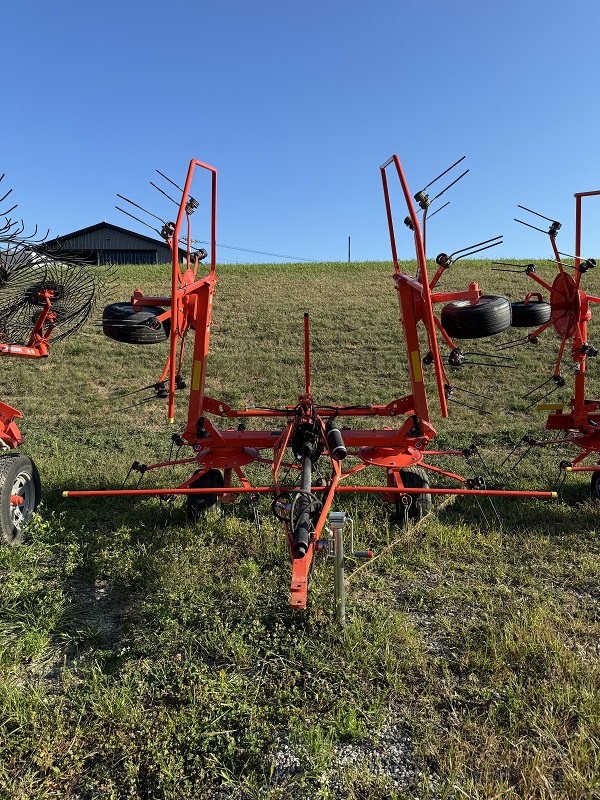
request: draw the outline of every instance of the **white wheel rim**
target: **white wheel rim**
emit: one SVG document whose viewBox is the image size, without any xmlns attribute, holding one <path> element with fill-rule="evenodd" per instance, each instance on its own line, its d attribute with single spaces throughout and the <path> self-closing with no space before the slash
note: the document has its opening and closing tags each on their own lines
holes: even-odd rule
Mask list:
<svg viewBox="0 0 600 800">
<path fill-rule="evenodd" d="M 16 477 L 11 490 L 11 497 L 18 497 L 22 498 L 22 502 L 17 504 L 11 503 L 11 511 L 10 513 L 12 522 L 17 531 L 21 530 L 28 520 L 35 508 L 35 487 L 31 476 L 26 472 L 21 472 Z"/>
</svg>

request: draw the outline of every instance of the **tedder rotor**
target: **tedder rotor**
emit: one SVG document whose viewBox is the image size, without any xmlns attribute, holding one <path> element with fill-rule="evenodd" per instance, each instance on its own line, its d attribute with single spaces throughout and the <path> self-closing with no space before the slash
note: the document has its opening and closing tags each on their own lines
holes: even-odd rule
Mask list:
<svg viewBox="0 0 600 800">
<path fill-rule="evenodd" d="M 541 393 L 530 405 L 550 412 L 546 425 L 547 430 L 557 432 L 556 438 L 541 440 L 526 435 L 523 441 L 529 448 L 560 444 L 574 444 L 582 450 L 573 461 L 562 461 L 560 467 L 566 471 L 579 472 L 591 472 L 591 493 L 594 498 L 600 499 L 600 460 L 594 465 L 582 466 L 581 462 L 587 457 L 600 451 L 600 399 L 592 399 L 587 396 L 585 385 L 588 360 L 597 356 L 599 351 L 588 341 L 587 326 L 592 317 L 592 304 L 600 302 L 600 297 L 589 295 L 582 288 L 582 277 L 596 266 L 596 260 L 581 255 L 582 215 L 582 200 L 586 197 L 600 196 L 600 190 L 576 193 L 575 238 L 575 255 L 569 255 L 559 251 L 556 242 L 561 223 L 521 206 L 518 207 L 550 223 L 547 231 L 520 220 L 515 221 L 546 234 L 549 238 L 558 270 L 551 284 L 536 273 L 535 265 L 531 264 L 518 270 L 507 270 L 505 263 L 501 269 L 505 271 L 523 272 L 549 293 L 548 301 L 544 301 L 540 292 L 527 293 L 524 301 L 512 304 L 513 327 L 534 328 L 525 338 L 516 342 L 537 345 L 538 338 L 545 330 L 553 328 L 561 341 L 552 376 L 524 396 L 529 399 Z M 563 360 L 569 349 L 574 372 L 574 395 L 568 403 L 541 402 L 568 383 L 561 371 Z M 562 430 L 565 436 L 558 439 Z"/>
<path fill-rule="evenodd" d="M 5 221 L 0 224 L 0 356 L 27 359 L 47 358 L 50 340 L 60 341 L 79 329 L 90 315 L 111 271 L 84 262 L 74 254 L 64 253 L 59 257 L 46 249 L 43 239 L 36 239 L 37 229 L 26 235 L 23 222 L 8 217 L 17 205 L 0 212 Z M 18 409 L 0 401 L 0 541 L 8 545 L 17 545 L 23 541 L 25 525 L 41 500 L 41 485 L 38 471 L 32 459 L 14 451 L 24 440 L 16 421 L 24 416 Z M 4 201 L 11 194 L 10 189 L 0 200 Z"/>
<path fill-rule="evenodd" d="M 442 271 L 453 262 L 449 255 L 429 282 L 422 232 L 399 161 L 396 155 L 381 168 L 394 263 L 393 282 L 399 298 L 412 392 L 382 405 L 321 405 L 311 392 L 309 315 L 304 314 L 304 387 L 294 403 L 280 408 L 236 408 L 205 394 L 214 292 L 216 287 L 216 207 L 217 169 L 194 159 L 190 162 L 175 222 L 164 222 L 160 231 L 172 249 L 171 296 L 150 298 L 137 289 L 129 304 L 119 303 L 106 307 L 103 318 L 104 331 L 110 337 L 127 342 L 170 340 L 166 367 L 152 390 L 167 401 L 169 422 L 174 422 L 175 391 L 186 384 L 181 373 L 186 335 L 193 332 L 193 348 L 186 428 L 172 437 L 175 445 L 190 449 L 190 457 L 149 465 L 134 463 L 132 469 L 144 472 L 187 464 L 196 471 L 177 487 L 63 492 L 68 497 L 115 496 L 187 496 L 188 515 L 192 517 L 221 503 L 230 503 L 243 494 L 255 498 L 263 494 L 272 496 L 272 511 L 285 527 L 291 564 L 291 606 L 305 608 L 309 575 L 315 552 L 323 550 L 336 559 L 336 606 L 338 617 L 343 618 L 343 525 L 349 522 L 353 555 L 368 558 L 370 551 L 353 551 L 352 522 L 335 507 L 345 494 L 376 493 L 410 517 L 429 510 L 433 494 L 551 498 L 557 495 L 551 492 L 487 490 L 483 478 L 468 479 L 429 463 L 436 456 L 471 456 L 476 449 L 435 451 L 427 447 L 436 434 L 431 422 L 424 381 L 423 362 L 434 365 L 441 411 L 447 417 L 447 399 L 452 389 L 444 373 L 437 342 L 438 330 L 454 351 L 459 350 L 433 314 L 433 303 L 444 302 L 450 305 L 457 335 L 471 318 L 479 336 L 507 328 L 511 314 L 498 316 L 495 300 L 484 298 L 475 282 L 462 292 L 432 293 Z M 414 236 L 418 268 L 414 277 L 399 270 L 386 171 L 393 162 L 400 180 Z M 208 171 L 211 177 L 210 268 L 202 278 L 197 275 L 199 262 L 206 252 L 192 252 L 191 216 L 200 203 L 189 194 L 196 168 Z M 253 484 L 248 468 L 255 463 L 268 466 L 272 477 L 268 485 Z M 354 418 L 388 421 L 384 427 L 354 428 L 337 422 Z M 426 473 L 441 474 L 458 484 L 458 488 L 430 488 Z M 384 480 L 356 485 L 356 477 L 369 468 L 378 469 Z M 314 480 L 317 460 L 326 460 L 330 471 L 327 480 Z M 419 325 L 426 331 L 428 354 L 422 359 L 418 335 Z M 251 419 L 274 423 L 270 429 L 249 429 Z M 180 265 L 180 243 L 188 253 Z M 427 208 L 427 196 L 420 196 L 421 208 Z M 294 477 L 291 486 L 286 476 L 291 472 Z"/>
</svg>

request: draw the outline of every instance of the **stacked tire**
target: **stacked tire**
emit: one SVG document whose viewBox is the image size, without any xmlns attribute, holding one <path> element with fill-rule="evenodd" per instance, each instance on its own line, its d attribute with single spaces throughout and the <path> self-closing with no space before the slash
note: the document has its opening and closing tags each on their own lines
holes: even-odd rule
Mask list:
<svg viewBox="0 0 600 800">
<path fill-rule="evenodd" d="M 454 339 L 476 339 L 495 335 L 503 332 L 511 326 L 512 312 L 510 301 L 506 297 L 490 295 L 482 295 L 474 306 L 469 300 L 460 300 L 449 303 L 443 307 L 441 314 L 441 324 L 448 335 Z"/>
<path fill-rule="evenodd" d="M 103 332 L 107 337 L 120 342 L 143 345 L 155 344 L 163 342 L 170 337 L 170 318 L 160 321 L 157 316 L 165 313 L 165 309 L 160 307 L 143 307 L 139 310 L 134 310 L 132 303 L 114 303 L 106 307 L 103 312 L 102 323 Z"/>
</svg>

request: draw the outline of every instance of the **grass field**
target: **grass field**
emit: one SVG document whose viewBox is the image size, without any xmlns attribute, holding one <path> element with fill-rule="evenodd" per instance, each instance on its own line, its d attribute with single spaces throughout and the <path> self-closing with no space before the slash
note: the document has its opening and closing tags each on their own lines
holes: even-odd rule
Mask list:
<svg viewBox="0 0 600 800">
<path fill-rule="evenodd" d="M 332 612 L 332 564 L 316 560 L 306 612 L 288 608 L 290 569 L 283 532 L 262 499 L 258 536 L 251 507 L 243 500 L 192 525 L 186 521 L 183 500 L 167 506 L 155 500 L 72 500 L 61 497 L 64 489 L 120 487 L 132 461 L 161 462 L 169 453 L 171 435 L 185 426 L 186 392 L 177 397 L 175 426 L 168 426 L 164 400 L 118 411 L 146 395 L 121 396 L 158 379 L 166 357 L 166 346 L 133 347 L 103 338 L 97 318 L 39 363 L 2 359 L 2 400 L 23 410 L 24 452 L 34 457 L 42 477 L 45 499 L 30 527 L 29 544 L 0 552 L 0 798 L 173 800 L 177 798 L 494 798 L 600 798 L 598 508 L 589 499 L 589 475 L 570 475 L 557 501 L 434 502 L 434 514 L 406 528 L 378 498 L 340 496 L 336 506 L 354 518 L 358 544 L 379 555 L 366 566 L 347 561 L 347 627 L 340 630 Z M 386 402 L 410 392 L 404 345 L 389 264 L 239 265 L 219 268 L 206 393 L 237 406 L 293 404 L 303 389 L 302 316 L 311 311 L 313 394 L 320 404 Z M 457 400 L 482 407 L 484 415 L 453 402 L 447 421 L 437 413 L 432 375 L 428 376 L 436 449 L 477 444 L 492 475 L 488 482 L 508 488 L 550 489 L 559 476 L 558 463 L 578 451 L 540 447 L 515 467 L 516 456 L 501 464 L 524 434 L 544 435 L 545 418 L 522 395 L 552 375 L 559 340 L 547 332 L 539 345 L 510 350 L 512 368 L 462 367 L 451 375 L 457 386 L 488 398 L 457 392 Z M 443 290 L 460 289 L 475 278 L 487 292 L 519 299 L 536 288 L 525 276 L 490 271 L 490 262 L 461 262 L 444 275 Z M 168 267 L 122 267 L 112 301 L 127 300 L 138 285 L 148 294 L 168 293 Z M 568 355 L 563 369 L 568 385 L 551 399 L 569 400 L 574 385 Z M 591 362 L 588 395 L 599 396 L 598 366 Z M 600 295 L 600 278 L 592 272 L 583 278 L 587 292 Z M 496 339 L 466 343 L 465 348 L 493 353 Z M 598 346 L 598 320 L 591 321 L 590 341 Z M 554 267 L 540 262 L 538 272 L 552 279 Z M 172 485 L 189 472 L 165 477 Z"/>
</svg>

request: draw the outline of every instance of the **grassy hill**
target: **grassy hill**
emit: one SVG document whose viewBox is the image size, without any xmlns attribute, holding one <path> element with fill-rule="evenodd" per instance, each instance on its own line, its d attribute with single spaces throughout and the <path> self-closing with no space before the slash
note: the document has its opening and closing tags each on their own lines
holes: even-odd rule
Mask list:
<svg viewBox="0 0 600 800">
<path fill-rule="evenodd" d="M 62 489 L 120 487 L 133 460 L 150 463 L 167 459 L 173 434 L 186 424 L 186 392 L 178 394 L 175 426 L 168 426 L 164 400 L 121 410 L 149 395 L 125 393 L 156 382 L 165 363 L 167 346 L 134 347 L 104 338 L 97 310 L 96 319 L 39 363 L 2 359 L 2 400 L 23 410 L 24 451 L 35 459 L 42 477 L 45 500 L 31 526 L 28 545 L 0 553 L 0 798 L 416 798 L 591 798 L 600 796 L 598 673 L 598 508 L 589 499 L 589 475 L 569 476 L 557 501 L 434 499 L 434 514 L 418 524 L 396 524 L 390 507 L 373 497 L 339 496 L 336 507 L 354 518 L 357 542 L 380 555 L 364 567 L 348 559 L 347 628 L 340 630 L 332 610 L 333 574 L 327 559 L 316 560 L 306 613 L 288 607 L 290 569 L 284 533 L 264 498 L 258 505 L 260 532 L 250 503 L 242 500 L 192 526 L 186 521 L 183 501 L 63 499 Z M 311 314 L 312 392 L 319 404 L 385 403 L 410 391 L 403 335 L 389 263 L 242 265 L 219 267 L 206 392 L 235 406 L 292 404 L 303 390 L 303 312 Z M 494 484 L 512 488 L 548 489 L 559 479 L 558 463 L 578 451 L 560 446 L 538 448 L 517 464 L 518 452 L 502 464 L 524 435 L 544 436 L 545 416 L 523 395 L 552 376 L 559 340 L 548 331 L 539 343 L 501 352 L 514 358 L 504 367 L 463 366 L 450 374 L 457 387 L 448 420 L 440 419 L 432 373 L 427 377 L 437 448 L 478 446 Z M 442 290 L 461 289 L 476 279 L 486 294 L 504 294 L 516 301 L 537 288 L 526 276 L 492 271 L 490 262 L 464 261 L 443 275 Z M 107 302 L 127 300 L 138 285 L 148 294 L 168 294 L 168 267 L 120 267 L 119 285 Z M 464 343 L 464 350 L 498 355 L 497 345 L 527 333 L 516 329 L 498 337 Z M 568 384 L 550 399 L 567 402 L 574 388 L 569 353 L 562 368 Z M 589 294 L 600 295 L 600 277 L 591 271 L 582 281 Z M 588 395 L 599 397 L 598 367 L 591 362 Z M 552 282 L 554 266 L 539 261 L 537 272 Z M 590 324 L 590 341 L 598 347 L 598 319 Z M 447 461 L 449 468 L 468 473 L 466 464 Z"/>
</svg>

